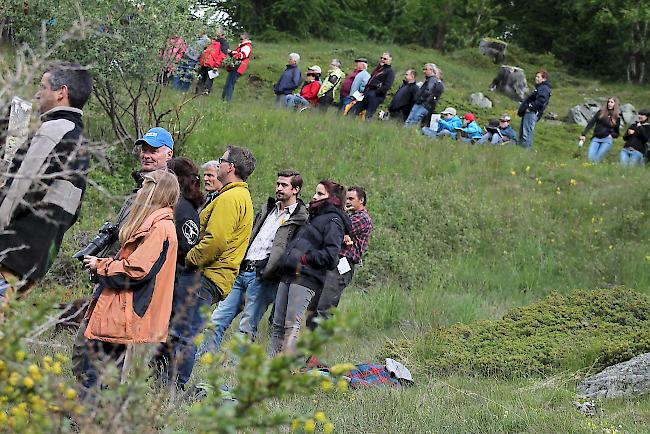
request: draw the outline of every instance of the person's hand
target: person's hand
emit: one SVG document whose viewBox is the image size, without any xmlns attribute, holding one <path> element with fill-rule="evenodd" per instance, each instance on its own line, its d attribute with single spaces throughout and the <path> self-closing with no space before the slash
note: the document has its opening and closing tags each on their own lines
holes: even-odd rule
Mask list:
<svg viewBox="0 0 650 434">
<path fill-rule="evenodd" d="M 344 244 L 348 245 L 348 246 L 353 244 L 353 242 L 350 236 L 345 234 L 343 240 Z"/>
<path fill-rule="evenodd" d="M 586 136 L 582 135 L 581 135 L 579 139 L 580 141 L 584 142 L 586 140 Z"/>
<path fill-rule="evenodd" d="M 630 128 L 631 129 L 628 129 L 627 133 L 631 135 L 634 134 L 635 134 L 635 130 Z"/>
<path fill-rule="evenodd" d="M 85 267 L 89 269 L 90 271 L 95 272 L 97 268 L 97 266 L 98 258 L 94 256 L 90 256 L 86 255 L 88 256 L 84 256 L 83 262 Z"/>
</svg>

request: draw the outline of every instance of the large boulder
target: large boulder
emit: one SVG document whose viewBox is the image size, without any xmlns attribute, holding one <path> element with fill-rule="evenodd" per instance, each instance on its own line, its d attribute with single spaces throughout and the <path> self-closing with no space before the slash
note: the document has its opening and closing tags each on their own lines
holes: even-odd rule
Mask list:
<svg viewBox="0 0 650 434">
<path fill-rule="evenodd" d="M 524 70 L 520 68 L 506 65 L 502 65 L 499 70 L 497 75 L 490 86 L 490 91 L 498 90 L 505 93 L 509 97 L 514 100 L 519 101 L 523 100 L 528 90 L 527 83 Z"/>
<path fill-rule="evenodd" d="M 601 107 L 603 105 L 592 99 L 586 99 L 583 103 L 572 107 L 568 112 L 567 121 L 571 123 L 577 124 L 582 126 L 586 126 L 589 121 Z"/>
<path fill-rule="evenodd" d="M 495 64 L 499 64 L 505 61 L 506 54 L 507 44 L 506 42 L 494 39 L 488 38 L 483 38 L 479 44 L 479 51 L 484 55 L 486 55 L 492 59 Z"/>
<path fill-rule="evenodd" d="M 623 119 L 623 125 L 629 125 L 638 120 L 638 115 L 637 111 L 633 105 L 629 103 L 621 105 L 620 109 L 621 115 Z"/>
<path fill-rule="evenodd" d="M 480 92 L 475 92 L 477 93 L 472 93 L 469 97 L 469 102 L 473 105 L 483 108 L 492 108 L 493 105 L 491 100 L 487 98 L 484 94 Z"/>
<path fill-rule="evenodd" d="M 623 396 L 640 395 L 650 393 L 650 353 L 645 353 L 626 362 L 620 363 L 609 367 L 597 374 L 586 379 L 578 386 L 577 393 L 590 398 L 609 398 Z"/>
</svg>

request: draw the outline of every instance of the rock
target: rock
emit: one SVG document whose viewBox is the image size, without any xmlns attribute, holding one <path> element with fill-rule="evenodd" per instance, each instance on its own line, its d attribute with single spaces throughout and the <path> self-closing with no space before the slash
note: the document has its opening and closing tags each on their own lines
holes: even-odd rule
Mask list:
<svg viewBox="0 0 650 434">
<path fill-rule="evenodd" d="M 638 115 L 637 111 L 633 105 L 629 103 L 625 103 L 620 107 L 621 115 L 623 119 L 623 125 L 629 125 L 636 121 Z"/>
<path fill-rule="evenodd" d="M 589 121 L 594 115 L 602 106 L 596 101 L 592 99 L 586 99 L 584 103 L 575 106 L 570 109 L 566 119 L 570 123 L 574 123 L 582 126 L 586 126 Z"/>
<path fill-rule="evenodd" d="M 524 70 L 520 68 L 506 65 L 502 65 L 499 70 L 497 75 L 490 86 L 490 91 L 498 90 L 505 93 L 509 97 L 517 101 L 523 100 L 528 90 L 527 83 Z"/>
<path fill-rule="evenodd" d="M 588 416 L 594 416 L 597 414 L 597 410 L 595 404 L 589 401 L 582 403 L 578 401 L 574 401 L 573 403 L 578 411 L 582 414 Z"/>
<path fill-rule="evenodd" d="M 472 93 L 469 97 L 469 102 L 473 105 L 475 105 L 482 108 L 492 108 L 493 105 L 491 100 L 486 97 L 483 93 L 479 92 L 475 93 Z"/>
<path fill-rule="evenodd" d="M 503 41 L 492 39 L 487 38 L 483 38 L 479 44 L 479 49 L 482 54 L 486 55 L 492 59 L 495 64 L 499 64 L 505 61 L 507 45 L 507 43 Z"/>
<path fill-rule="evenodd" d="M 597 398 L 609 398 L 622 396 L 639 395 L 645 394 L 650 392 L 650 353 L 645 353 L 628 361 L 611 366 L 601 372 L 586 379 L 578 386 L 577 393 L 590 399 Z"/>
</svg>

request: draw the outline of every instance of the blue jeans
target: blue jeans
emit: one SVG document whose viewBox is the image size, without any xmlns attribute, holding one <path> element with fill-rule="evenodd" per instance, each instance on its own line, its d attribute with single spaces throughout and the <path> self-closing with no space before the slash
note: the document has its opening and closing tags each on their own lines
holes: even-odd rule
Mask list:
<svg viewBox="0 0 650 434">
<path fill-rule="evenodd" d="M 287 107 L 288 103 L 287 98 L 292 95 L 286 95 L 282 94 L 280 95 L 276 95 L 276 104 L 275 102 L 276 108 L 283 108 Z"/>
<path fill-rule="evenodd" d="M 640 152 L 633 148 L 623 148 L 620 153 L 620 160 L 621 164 L 625 166 L 642 165 L 644 160 L 644 155 Z"/>
<path fill-rule="evenodd" d="M 613 140 L 611 136 L 608 136 L 604 138 L 599 138 L 593 137 L 590 143 L 588 154 L 588 159 L 593 162 L 597 163 L 602 161 L 605 156 L 612 146 Z"/>
<path fill-rule="evenodd" d="M 192 83 L 194 76 L 194 70 L 198 61 L 190 59 L 184 58 L 179 64 L 173 77 L 172 82 L 172 87 L 177 90 L 185 92 L 188 91 Z"/>
<path fill-rule="evenodd" d="M 258 326 L 262 317 L 268 308 L 275 300 L 279 283 L 257 278 L 247 289 L 245 295 L 245 304 L 239 326 L 239 332 L 247 335 L 253 342 L 257 335 Z"/>
<path fill-rule="evenodd" d="M 287 95 L 286 98 L 286 107 L 290 108 L 291 109 L 298 109 L 304 107 L 309 107 L 310 103 L 306 99 L 299 95 Z"/>
<path fill-rule="evenodd" d="M 499 145 L 504 143 L 501 136 L 499 134 L 495 134 L 491 132 L 489 132 L 485 134 L 475 143 L 481 145 L 487 143 L 488 141 L 492 144 L 495 145 Z"/>
<path fill-rule="evenodd" d="M 419 104 L 415 104 L 412 108 L 410 113 L 408 117 L 405 122 L 405 127 L 409 127 L 415 124 L 419 124 L 422 120 L 422 119 L 428 115 L 428 109 L 423 106 Z"/>
<path fill-rule="evenodd" d="M 457 135 L 457 133 L 448 130 L 444 130 L 444 129 L 439 132 L 437 132 L 431 128 L 429 127 L 423 127 L 421 131 L 424 135 L 435 139 L 436 138 L 441 138 L 446 136 L 450 137 L 455 140 Z"/>
<path fill-rule="evenodd" d="M 238 79 L 241 75 L 235 70 L 231 70 L 228 74 L 223 90 L 222 95 L 222 100 L 226 101 L 230 101 L 234 92 L 234 88 L 236 83 Z"/>
<path fill-rule="evenodd" d="M 533 112 L 526 112 L 523 117 L 521 122 L 519 134 L 519 145 L 525 148 L 531 149 L 533 143 L 533 135 L 535 126 L 537 122 L 537 114 Z"/>
</svg>

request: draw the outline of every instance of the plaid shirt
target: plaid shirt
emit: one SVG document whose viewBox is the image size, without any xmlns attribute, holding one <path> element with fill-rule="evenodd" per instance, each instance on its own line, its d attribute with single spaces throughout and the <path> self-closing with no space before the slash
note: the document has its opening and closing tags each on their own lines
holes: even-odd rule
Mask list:
<svg viewBox="0 0 650 434">
<path fill-rule="evenodd" d="M 355 264 L 359 264 L 366 249 L 373 226 L 372 221 L 366 209 L 360 211 L 356 211 L 350 215 L 352 228 L 350 236 L 353 242 L 353 245 L 343 245 L 340 253 L 340 257 L 346 257 Z"/>
</svg>

